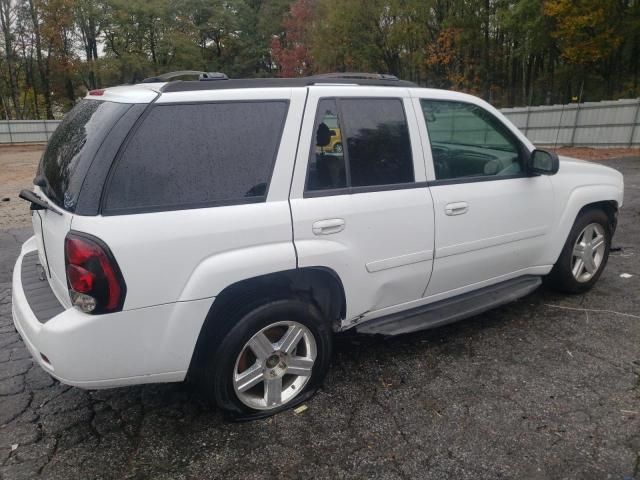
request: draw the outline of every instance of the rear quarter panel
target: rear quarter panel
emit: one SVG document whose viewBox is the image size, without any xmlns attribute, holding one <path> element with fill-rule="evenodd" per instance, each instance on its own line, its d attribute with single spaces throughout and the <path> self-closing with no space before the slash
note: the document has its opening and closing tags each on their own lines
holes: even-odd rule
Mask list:
<svg viewBox="0 0 640 480">
<path fill-rule="evenodd" d="M 299 129 L 299 119 L 304 108 L 306 89 L 279 89 L 182 92 L 163 95 L 157 102 L 162 103 L 193 101 L 242 100 L 283 98 L 289 100 L 289 108 L 268 192 L 266 202 L 113 216 L 75 216 L 72 229 L 89 233 L 103 240 L 111 249 L 122 271 L 127 287 L 124 309 L 132 309 L 173 302 L 215 297 L 226 287 L 238 281 L 268 273 L 296 268 L 296 255 L 292 239 L 291 217 L 288 199 Z"/>
</svg>

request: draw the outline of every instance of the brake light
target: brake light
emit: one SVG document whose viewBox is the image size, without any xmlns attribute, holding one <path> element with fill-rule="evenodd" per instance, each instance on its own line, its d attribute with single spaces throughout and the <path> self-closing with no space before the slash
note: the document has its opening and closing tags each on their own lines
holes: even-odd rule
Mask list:
<svg viewBox="0 0 640 480">
<path fill-rule="evenodd" d="M 91 96 L 101 96 L 104 94 L 105 90 L 103 89 L 93 89 L 95 90 L 90 90 L 88 94 Z"/>
<path fill-rule="evenodd" d="M 69 232 L 65 240 L 65 257 L 67 282 L 72 303 L 86 313 L 108 313 L 121 310 L 123 305 L 126 292 L 126 286 L 120 270 L 116 261 L 108 247 L 100 239 L 84 233 Z"/>
</svg>

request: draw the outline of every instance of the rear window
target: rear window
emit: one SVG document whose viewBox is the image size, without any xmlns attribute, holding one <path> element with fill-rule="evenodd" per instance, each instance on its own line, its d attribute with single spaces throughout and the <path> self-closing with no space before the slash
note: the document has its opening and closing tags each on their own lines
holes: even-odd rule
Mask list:
<svg viewBox="0 0 640 480">
<path fill-rule="evenodd" d="M 154 106 L 136 131 L 118 160 L 109 185 L 103 212 L 107 214 L 153 211 L 258 202 L 265 201 L 289 102 L 279 101 L 254 101 L 161 105 Z"/>
<path fill-rule="evenodd" d="M 81 101 L 67 114 L 50 139 L 39 166 L 38 174 L 43 175 L 46 181 L 45 192 L 50 199 L 59 206 L 71 212 L 75 211 L 77 200 L 82 184 L 97 151 L 113 126 L 126 112 L 132 105 L 87 99 Z"/>
</svg>

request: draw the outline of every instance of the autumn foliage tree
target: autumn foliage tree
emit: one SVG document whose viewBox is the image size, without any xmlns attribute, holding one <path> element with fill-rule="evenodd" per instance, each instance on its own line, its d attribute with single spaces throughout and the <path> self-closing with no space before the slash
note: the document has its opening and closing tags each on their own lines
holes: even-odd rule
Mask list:
<svg viewBox="0 0 640 480">
<path fill-rule="evenodd" d="M 456 89 L 480 95 L 498 106 L 531 105 L 568 102 L 578 98 L 586 101 L 640 97 L 640 0 L 23 0 L 0 0 L 0 118 L 59 118 L 90 89 L 135 82 L 160 73 L 178 70 L 222 71 L 231 77 L 299 76 L 332 71 L 355 71 L 389 73 L 425 86 Z"/>
<path fill-rule="evenodd" d="M 296 0 L 291 6 L 282 23 L 283 31 L 281 35 L 272 37 L 270 48 L 273 61 L 277 67 L 277 74 L 281 77 L 297 77 L 311 74 L 313 70 L 313 61 L 310 52 L 310 27 L 313 17 L 313 10 L 311 0 Z"/>
</svg>

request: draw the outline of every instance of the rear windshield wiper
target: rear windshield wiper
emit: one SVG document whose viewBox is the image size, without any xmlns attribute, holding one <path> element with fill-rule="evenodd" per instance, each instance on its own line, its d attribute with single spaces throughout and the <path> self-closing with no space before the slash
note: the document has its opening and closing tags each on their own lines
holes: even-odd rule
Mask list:
<svg viewBox="0 0 640 480">
<path fill-rule="evenodd" d="M 24 189 L 19 193 L 19 197 L 31 203 L 31 210 L 49 210 L 59 215 L 62 215 L 62 213 L 56 209 L 51 206 L 48 202 L 44 200 L 31 190 Z"/>
</svg>

